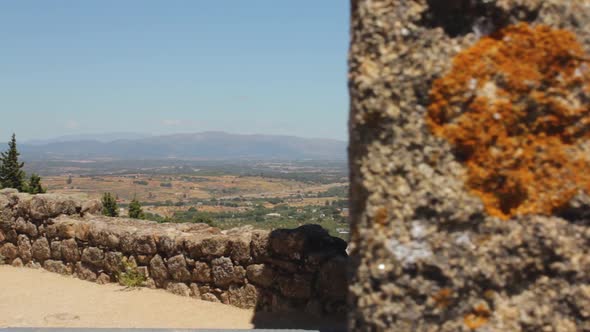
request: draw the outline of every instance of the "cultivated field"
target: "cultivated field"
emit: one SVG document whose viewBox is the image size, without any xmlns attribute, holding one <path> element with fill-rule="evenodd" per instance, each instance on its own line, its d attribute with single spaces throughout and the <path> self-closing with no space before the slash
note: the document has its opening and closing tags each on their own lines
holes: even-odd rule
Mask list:
<svg viewBox="0 0 590 332">
<path fill-rule="evenodd" d="M 150 175 L 136 174 L 120 176 L 113 175 L 95 176 L 78 175 L 74 176 L 65 175 L 44 177 L 43 182 L 50 192 L 84 195 L 90 198 L 100 198 L 102 194 L 108 191 L 118 196 L 121 202 L 126 203 L 135 197 L 140 201 L 148 205 L 155 203 L 168 203 L 172 205 L 179 202 L 189 204 L 194 201 L 210 199 L 227 200 L 238 198 L 262 198 L 267 197 L 286 198 L 317 194 L 334 187 L 346 185 L 346 183 L 316 184 L 297 181 L 259 177 L 225 176 L 184 176 Z M 318 199 L 300 198 L 295 205 L 302 206 L 325 202 L 327 198 L 323 197 Z"/>
<path fill-rule="evenodd" d="M 348 186 L 345 173 L 339 165 L 326 165 L 278 163 L 250 163 L 235 165 L 229 164 L 190 166 L 180 164 L 171 166 L 158 162 L 154 167 L 142 168 L 130 161 L 124 164 L 83 163 L 87 169 L 73 171 L 69 165 L 59 164 L 43 177 L 43 184 L 51 192 L 100 199 L 106 191 L 117 196 L 121 215 L 126 215 L 128 205 L 134 197 L 141 203 L 147 219 L 164 222 L 205 222 L 221 228 L 227 228 L 245 225 L 252 225 L 257 228 L 270 229 L 285 227 L 295 227 L 309 223 L 320 223 L 334 235 L 344 234 L 347 228 Z"/>
</svg>

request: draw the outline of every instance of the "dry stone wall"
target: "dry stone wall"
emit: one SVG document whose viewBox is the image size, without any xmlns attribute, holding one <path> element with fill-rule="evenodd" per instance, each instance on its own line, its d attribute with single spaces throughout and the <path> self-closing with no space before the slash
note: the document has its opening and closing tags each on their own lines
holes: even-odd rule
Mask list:
<svg viewBox="0 0 590 332">
<path fill-rule="evenodd" d="M 346 268 L 347 264 L 346 243 L 341 239 L 332 237 L 318 225 L 306 225 L 293 230 L 259 231 L 247 227 L 225 231 L 202 224 L 160 224 L 153 222 L 100 216 L 101 204 L 97 201 L 87 201 L 53 194 L 29 195 L 7 189 L 0 191 L 0 258 L 4 263 L 17 266 L 42 267 L 50 271 L 100 283 L 116 282 L 128 275 L 142 275 L 144 287 L 162 288 L 177 294 L 242 307 L 274 312 L 303 311 L 315 314 L 346 312 Z"/>
<path fill-rule="evenodd" d="M 350 329 L 365 331 L 590 331 L 590 180 L 589 134 L 590 112 L 590 0 L 352 0 L 349 86 L 351 101 L 350 128 L 351 217 L 350 251 L 352 266 Z"/>
</svg>

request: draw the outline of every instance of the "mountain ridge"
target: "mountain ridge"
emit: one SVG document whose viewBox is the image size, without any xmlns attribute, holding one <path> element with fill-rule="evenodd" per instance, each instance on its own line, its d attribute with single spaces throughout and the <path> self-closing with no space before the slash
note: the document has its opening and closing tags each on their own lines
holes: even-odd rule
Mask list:
<svg viewBox="0 0 590 332">
<path fill-rule="evenodd" d="M 304 138 L 295 136 L 256 134 L 235 134 L 219 131 L 206 131 L 208 132 L 182 133 L 136 138 L 116 138 L 112 141 L 106 140 L 81 139 L 77 140 L 47 140 L 47 144 L 37 141 L 33 144 L 27 143 L 19 145 L 24 157 L 28 159 L 61 159 L 84 158 L 88 159 L 99 158 L 126 159 L 275 159 L 301 159 L 338 160 L 346 158 L 346 142 L 334 139 L 316 138 Z"/>
</svg>

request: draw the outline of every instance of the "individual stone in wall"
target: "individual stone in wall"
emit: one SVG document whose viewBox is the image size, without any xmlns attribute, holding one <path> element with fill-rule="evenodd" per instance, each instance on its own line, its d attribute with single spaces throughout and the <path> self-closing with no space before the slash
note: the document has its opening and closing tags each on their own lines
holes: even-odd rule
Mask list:
<svg viewBox="0 0 590 332">
<path fill-rule="evenodd" d="M 451 1 L 423 0 L 354 0 L 352 6 L 349 86 L 351 99 L 350 130 L 351 206 L 351 255 L 354 273 L 351 285 L 349 325 L 352 330 L 417 331 L 590 331 L 590 222 L 587 211 L 590 207 L 590 6 L 590 1 L 483 0 Z"/>
</svg>

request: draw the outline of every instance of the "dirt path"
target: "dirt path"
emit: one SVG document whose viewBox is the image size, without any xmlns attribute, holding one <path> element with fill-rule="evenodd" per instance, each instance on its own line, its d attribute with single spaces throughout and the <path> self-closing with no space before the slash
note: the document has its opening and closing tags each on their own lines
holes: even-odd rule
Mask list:
<svg viewBox="0 0 590 332">
<path fill-rule="evenodd" d="M 115 284 L 101 285 L 40 270 L 5 266 L 0 266 L 0 327 L 88 327 L 151 328 L 252 328 L 253 311 L 240 309 L 225 305 L 197 300 L 174 295 L 161 290 L 146 289 L 128 290 Z"/>
</svg>

